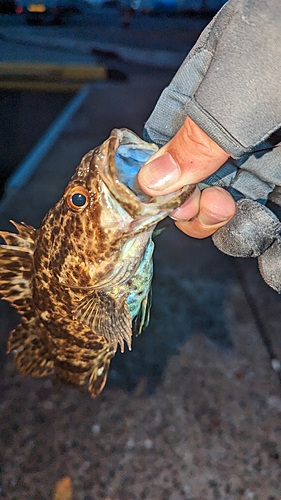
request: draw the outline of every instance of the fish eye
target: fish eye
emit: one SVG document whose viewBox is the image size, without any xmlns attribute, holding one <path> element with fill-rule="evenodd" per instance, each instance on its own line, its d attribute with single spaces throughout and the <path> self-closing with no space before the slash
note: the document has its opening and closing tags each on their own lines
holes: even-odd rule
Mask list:
<svg viewBox="0 0 281 500">
<path fill-rule="evenodd" d="M 81 186 L 77 186 L 74 188 L 72 188 L 68 194 L 67 199 L 68 206 L 74 211 L 80 211 L 82 210 L 88 205 L 90 197 L 88 190 L 84 188 Z"/>
<path fill-rule="evenodd" d="M 76 193 L 72 195 L 71 202 L 74 206 L 81 207 L 85 205 L 87 200 L 85 195 L 80 193 Z"/>
</svg>

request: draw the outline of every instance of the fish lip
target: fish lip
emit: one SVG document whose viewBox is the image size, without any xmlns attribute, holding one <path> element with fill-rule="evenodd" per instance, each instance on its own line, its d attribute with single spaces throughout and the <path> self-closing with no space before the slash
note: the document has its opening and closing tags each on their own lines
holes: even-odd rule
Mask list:
<svg viewBox="0 0 281 500">
<path fill-rule="evenodd" d="M 134 218 L 141 214 L 143 202 L 138 197 L 128 186 L 120 181 L 115 159 L 116 151 L 121 144 L 139 144 L 144 143 L 137 135 L 125 128 L 113 129 L 109 137 L 101 146 L 98 151 L 97 158 L 95 158 L 99 171 L 100 177 L 116 201 Z"/>
<path fill-rule="evenodd" d="M 142 193 L 145 201 L 142 201 L 130 188 L 120 181 L 115 159 L 116 151 L 120 145 L 134 145 L 144 149 L 151 149 L 153 155 L 159 148 L 154 144 L 150 144 L 142 140 L 133 132 L 125 128 L 120 129 L 113 129 L 109 137 L 98 149 L 95 158 L 95 163 L 98 168 L 100 176 L 102 180 L 114 198 L 133 219 L 136 219 L 143 216 L 153 216 L 161 212 L 165 213 L 163 218 L 186 201 L 195 189 L 195 185 L 185 186 L 177 191 L 166 195 L 154 197 Z"/>
</svg>

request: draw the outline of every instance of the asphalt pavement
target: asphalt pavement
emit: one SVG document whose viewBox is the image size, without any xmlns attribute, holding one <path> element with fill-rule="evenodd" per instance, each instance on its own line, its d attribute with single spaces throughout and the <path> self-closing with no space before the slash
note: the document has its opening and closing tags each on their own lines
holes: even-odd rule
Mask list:
<svg viewBox="0 0 281 500">
<path fill-rule="evenodd" d="M 27 26 L 23 18 L 15 17 L 13 22 L 7 24 L 7 16 L 0 16 L 0 44 L 11 43 L 11 51 L 4 44 L 1 52 L 1 60 L 6 61 L 13 59 L 19 60 L 20 51 L 15 48 L 20 43 L 24 51 L 24 44 L 31 49 L 23 54 L 26 61 L 42 58 L 45 63 L 48 58 L 60 62 L 77 62 L 77 56 L 82 58 L 82 63 L 95 64 L 99 60 L 107 61 L 114 58 L 135 63 L 176 69 L 207 23 L 207 19 L 203 17 L 172 16 L 162 15 L 153 16 L 142 14 L 137 12 L 132 18 L 130 26 L 123 28 L 121 16 L 121 12 L 119 8 L 95 7 L 77 17 L 69 18 L 62 26 Z M 48 48 L 49 56 L 43 49 Z M 42 55 L 38 53 L 42 48 Z"/>
<path fill-rule="evenodd" d="M 197 241 L 184 236 L 167 220 L 167 228 L 156 240 L 154 294 L 151 323 L 146 332 L 134 341 L 132 352 L 118 353 L 113 362 L 104 396 L 94 402 L 70 389 L 51 386 L 45 381 L 24 379 L 17 374 L 10 356 L 4 354 L 9 330 L 17 324 L 16 314 L 3 302 L 1 306 L 1 342 L 3 349 L 1 372 L 4 394 L 1 419 L 5 438 L 1 450 L 3 465 L 2 499 L 39 500 L 49 498 L 55 480 L 64 475 L 71 476 L 75 489 L 75 500 L 105 500 L 281 500 L 281 388 L 280 383 L 281 337 L 280 329 L 281 311 L 280 297 L 262 282 L 255 259 L 234 259 L 221 254 L 213 245 L 211 240 Z M 11 229 L 8 219 L 22 220 L 37 227 L 48 209 L 59 197 L 81 157 L 108 137 L 113 127 L 128 127 L 141 135 L 144 122 L 172 74 L 171 66 L 148 70 L 146 65 L 135 65 L 126 82 L 93 82 L 54 135 L 51 129 L 43 139 L 46 143 L 52 132 L 52 138 L 41 156 L 37 153 L 36 161 L 26 178 L 9 189 L 0 206 L 1 229 Z M 194 34 L 202 20 L 135 17 L 130 27 L 122 31 L 117 13 L 108 10 L 101 15 L 99 28 L 93 23 L 84 30 L 91 44 L 98 43 L 108 51 L 111 43 L 118 54 L 117 36 L 125 50 L 165 51 L 184 56 L 178 27 L 186 22 L 185 37 L 191 26 L 186 48 L 193 43 Z M 60 44 L 58 39 L 79 41 L 75 26 L 53 30 L 49 27 L 32 31 L 32 37 L 53 33 L 52 43 Z M 27 36 L 31 28 L 16 26 L 10 37 Z M 153 45 L 153 37 L 148 42 L 148 33 L 159 33 L 162 22 L 164 36 Z M 1 35 L 8 41 L 8 28 L 0 28 Z M 110 25 L 102 22 L 104 16 L 111 20 Z M 70 54 L 64 45 L 65 59 Z"/>
</svg>

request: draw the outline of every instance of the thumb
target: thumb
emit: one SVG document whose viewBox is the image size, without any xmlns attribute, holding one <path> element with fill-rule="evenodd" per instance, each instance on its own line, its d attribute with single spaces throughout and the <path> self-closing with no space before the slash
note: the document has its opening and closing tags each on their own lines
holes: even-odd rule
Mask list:
<svg viewBox="0 0 281 500">
<path fill-rule="evenodd" d="M 140 171 L 138 178 L 140 186 L 144 191 L 151 195 L 156 195 L 169 193 L 178 189 L 188 184 L 194 184 L 206 178 L 214 172 L 223 164 L 227 161 L 229 155 L 219 146 L 187 116 L 183 125 L 179 130 L 176 135 L 146 162 Z"/>
</svg>

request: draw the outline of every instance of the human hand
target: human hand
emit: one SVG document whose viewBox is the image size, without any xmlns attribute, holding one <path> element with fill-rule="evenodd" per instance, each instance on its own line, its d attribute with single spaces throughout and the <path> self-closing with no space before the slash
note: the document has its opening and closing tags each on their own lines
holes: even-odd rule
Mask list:
<svg viewBox="0 0 281 500">
<path fill-rule="evenodd" d="M 183 125 L 173 138 L 161 148 L 158 152 L 153 155 L 141 170 L 139 176 L 139 184 L 144 191 L 153 196 L 172 192 L 188 184 L 198 183 L 213 173 L 228 160 L 229 155 L 221 148 L 187 116 Z M 235 212 L 235 203 L 231 195 L 223 188 L 214 186 L 207 188 L 202 191 L 197 187 L 191 197 L 171 215 L 179 229 L 189 236 L 200 238 L 204 238 L 211 235 L 230 220 Z"/>
<path fill-rule="evenodd" d="M 189 199 L 171 215 L 179 229 L 189 236 L 203 238 L 212 235 L 215 245 L 224 253 L 238 257 L 257 257 L 261 274 L 267 284 L 280 293 L 281 289 L 281 224 L 276 215 L 263 204 L 253 200 L 269 198 L 280 206 L 281 198 L 279 183 L 273 190 L 274 183 L 264 182 L 267 177 L 274 180 L 279 178 L 279 151 L 271 148 L 265 157 L 251 156 L 244 158 L 245 170 L 242 160 L 239 168 L 228 165 L 228 154 L 206 135 L 190 118 L 186 118 L 183 125 L 175 135 L 145 163 L 139 174 L 139 184 L 144 191 L 151 195 L 159 195 L 160 190 L 164 195 L 185 185 L 199 182 L 205 188 L 201 191 L 198 186 Z M 236 205 L 233 198 L 226 189 L 229 189 L 237 201 Z M 263 172 L 264 179 L 259 178 L 259 171 Z"/>
<path fill-rule="evenodd" d="M 259 3 L 246 0 L 228 0 L 202 33 L 169 84 L 163 91 L 151 115 L 145 124 L 144 139 L 155 143 L 161 148 L 139 172 L 139 183 L 144 191 L 150 194 L 167 193 L 186 183 L 199 182 L 199 188 L 187 202 L 173 214 L 178 227 L 187 234 L 199 238 L 211 235 L 215 245 L 226 254 L 239 257 L 257 257 L 260 271 L 265 281 L 275 290 L 281 293 L 281 222 L 268 207 L 268 201 L 273 202 L 272 209 L 277 212 L 281 210 L 281 176 L 280 79 L 276 78 L 276 61 L 280 61 L 281 45 L 275 40 L 281 40 L 278 1 Z M 269 26 L 266 46 L 261 34 L 265 25 Z M 168 169 L 168 158 L 175 160 L 173 169 Z"/>
</svg>

